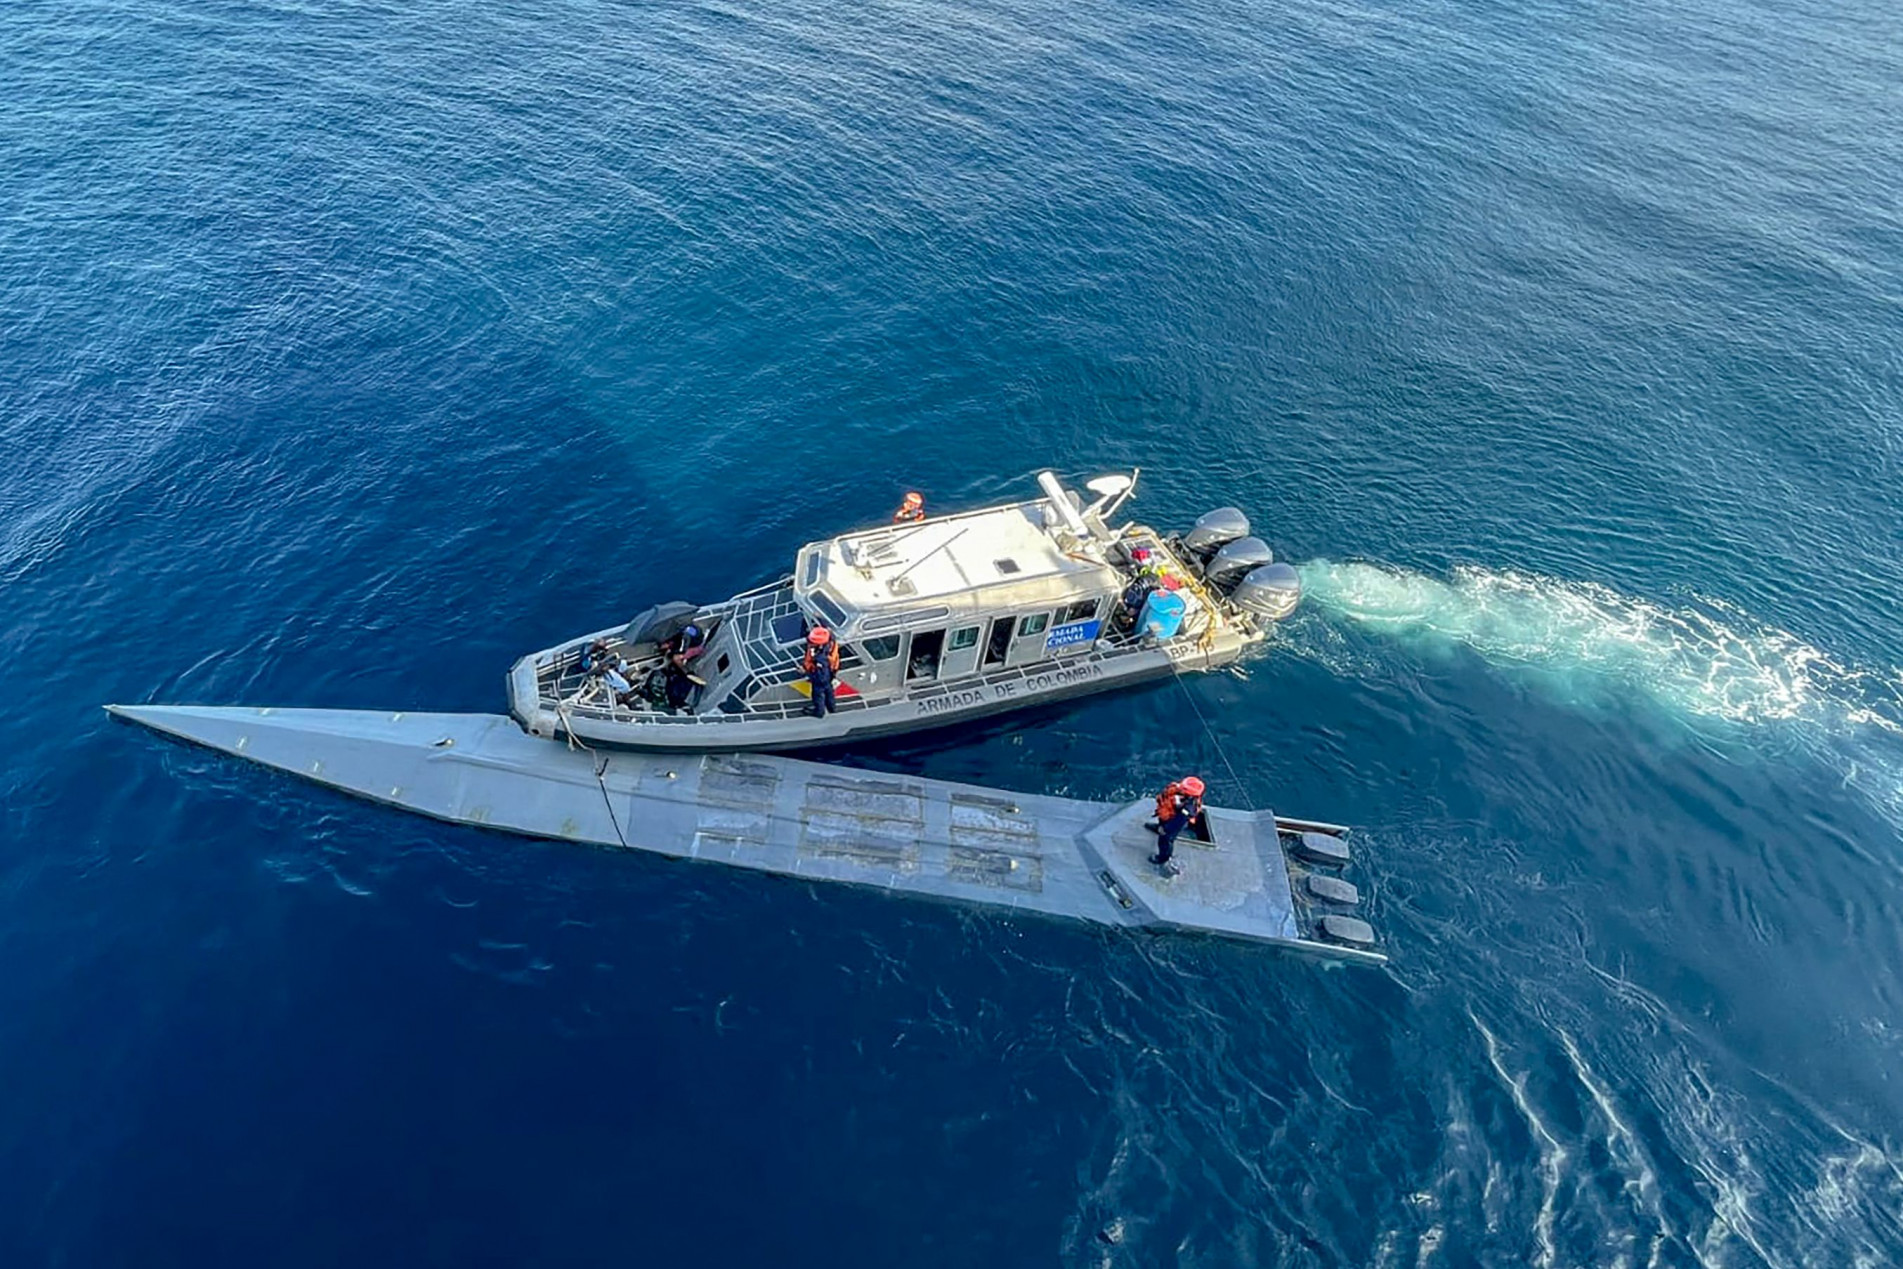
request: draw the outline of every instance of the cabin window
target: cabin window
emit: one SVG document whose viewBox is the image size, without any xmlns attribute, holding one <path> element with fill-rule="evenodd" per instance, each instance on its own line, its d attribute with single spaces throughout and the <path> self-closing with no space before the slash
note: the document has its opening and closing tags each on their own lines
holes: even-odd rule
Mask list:
<svg viewBox="0 0 1903 1269">
<path fill-rule="evenodd" d="M 868 660 L 877 661 L 890 660 L 898 654 L 901 640 L 897 635 L 863 639 L 860 645 L 862 653 Z"/>
<path fill-rule="evenodd" d="M 716 660 L 715 666 L 717 674 L 723 674 L 731 667 L 731 657 L 727 654 L 723 653 Z"/>
<path fill-rule="evenodd" d="M 971 626 L 954 631 L 947 646 L 947 651 L 958 651 L 972 647 L 977 643 L 980 628 L 976 626 Z"/>
<path fill-rule="evenodd" d="M 807 625 L 804 616 L 798 612 L 789 612 L 774 618 L 772 622 L 772 631 L 774 639 L 781 645 L 803 644 L 807 631 Z"/>
<path fill-rule="evenodd" d="M 1018 637 L 1025 638 L 1041 634 L 1047 629 L 1050 619 L 1050 613 L 1039 613 L 1021 618 L 1018 628 Z"/>
<path fill-rule="evenodd" d="M 1059 624 L 1092 620 L 1096 615 L 1099 602 L 1097 598 L 1073 603 L 1063 610 L 1059 618 Z"/>
<path fill-rule="evenodd" d="M 846 616 L 843 610 L 827 595 L 822 591 L 814 591 L 811 595 L 811 601 L 825 619 L 837 626 L 845 624 Z"/>
<path fill-rule="evenodd" d="M 810 588 L 818 581 L 822 560 L 820 551 L 816 549 L 809 552 L 806 559 L 804 570 L 804 585 Z"/>
<path fill-rule="evenodd" d="M 1008 558 L 994 559 L 994 566 L 1000 575 L 1008 576 L 1018 574 L 1021 570 L 1020 566 L 1014 559 Z"/>
</svg>

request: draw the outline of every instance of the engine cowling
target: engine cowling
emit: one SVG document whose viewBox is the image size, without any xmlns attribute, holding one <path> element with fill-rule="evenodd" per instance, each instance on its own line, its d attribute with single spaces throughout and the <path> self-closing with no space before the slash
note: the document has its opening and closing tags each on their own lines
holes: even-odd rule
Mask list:
<svg viewBox="0 0 1903 1269">
<path fill-rule="evenodd" d="M 1244 576 L 1230 593 L 1230 600 L 1245 611 L 1270 620 L 1280 620 L 1290 615 L 1299 604 L 1302 590 L 1301 577 L 1290 564 L 1277 562 L 1257 567 Z"/>
<path fill-rule="evenodd" d="M 1207 558 L 1225 544 L 1247 536 L 1250 532 L 1250 522 L 1242 511 L 1234 507 L 1222 507 L 1208 512 L 1199 518 L 1182 539 L 1184 547 L 1200 557 Z"/>
<path fill-rule="evenodd" d="M 1205 580 L 1225 590 L 1254 569 L 1274 562 L 1273 552 L 1260 537 L 1249 536 L 1237 539 L 1221 547 L 1209 561 L 1204 570 Z"/>
</svg>

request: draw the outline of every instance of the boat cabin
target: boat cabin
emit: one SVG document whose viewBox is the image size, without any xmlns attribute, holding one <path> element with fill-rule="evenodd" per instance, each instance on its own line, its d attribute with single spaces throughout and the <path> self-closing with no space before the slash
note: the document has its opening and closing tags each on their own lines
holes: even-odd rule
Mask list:
<svg viewBox="0 0 1903 1269">
<path fill-rule="evenodd" d="M 841 692 L 872 703 L 934 684 L 1058 659 L 1093 648 L 1126 581 L 1118 569 L 1079 549 L 1049 518 L 1046 503 L 1031 502 L 850 533 L 804 546 L 790 582 L 758 595 L 770 610 L 751 622 L 748 604 L 723 624 L 698 666 L 708 685 L 699 694 L 702 709 L 752 710 L 805 703 L 805 683 L 797 668 L 806 633 L 815 625 L 827 626 L 842 643 Z"/>
</svg>

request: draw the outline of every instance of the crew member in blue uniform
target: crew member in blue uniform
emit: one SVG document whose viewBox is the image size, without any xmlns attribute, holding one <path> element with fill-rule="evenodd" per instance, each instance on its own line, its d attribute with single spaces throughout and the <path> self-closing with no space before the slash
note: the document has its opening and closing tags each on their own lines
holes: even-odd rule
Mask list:
<svg viewBox="0 0 1903 1269">
<path fill-rule="evenodd" d="M 808 645 L 803 658 L 802 667 L 811 688 L 811 711 L 815 717 L 823 717 L 829 712 L 837 712 L 834 682 L 840 667 L 840 652 L 838 643 L 827 628 L 821 626 L 813 629 L 808 636 Z"/>
<path fill-rule="evenodd" d="M 1158 796 L 1156 804 L 1158 851 L 1149 859 L 1164 876 L 1174 876 L 1182 869 L 1172 861 L 1174 842 L 1180 834 L 1203 816 L 1202 796 L 1206 790 L 1203 780 L 1194 775 L 1168 785 Z"/>
<path fill-rule="evenodd" d="M 669 665 L 695 683 L 704 685 L 704 681 L 689 671 L 689 664 L 705 650 L 706 638 L 704 631 L 697 625 L 691 623 L 659 644 L 660 650 Z"/>
<path fill-rule="evenodd" d="M 1117 628 L 1122 629 L 1134 629 L 1144 603 L 1159 584 L 1158 576 L 1149 562 L 1150 552 L 1139 548 L 1135 554 L 1136 573 L 1121 594 L 1116 618 Z"/>
<path fill-rule="evenodd" d="M 1144 547 L 1136 547 L 1130 552 L 1131 580 L 1121 594 L 1115 620 L 1116 629 L 1133 630 L 1146 600 L 1161 585 L 1162 571 L 1155 562 L 1152 551 Z"/>
</svg>

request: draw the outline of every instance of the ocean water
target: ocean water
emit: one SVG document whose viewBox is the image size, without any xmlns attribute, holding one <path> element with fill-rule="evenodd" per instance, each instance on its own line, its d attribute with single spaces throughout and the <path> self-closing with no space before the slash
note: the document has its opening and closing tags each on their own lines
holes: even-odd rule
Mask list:
<svg viewBox="0 0 1903 1269">
<path fill-rule="evenodd" d="M 0 8 L 0 190 L 0 754 L 0 1263 L 11 1265 L 1896 1265 L 1903 1248 L 1903 19 L 1873 0 L 1636 0 L 1604 6 L 1436 0 L 882 2 L 15 0 Z M 1022 495 L 1043 465 L 1077 476 L 1140 464 L 1139 513 L 1166 527 L 1234 502 L 1303 573 L 1309 598 L 1264 656 L 1221 676 L 1140 691 L 836 758 L 1019 789 L 1129 798 L 1186 769 L 1209 775 L 1215 797 L 1355 824 L 1359 876 L 1394 961 L 1385 972 L 1333 971 L 1244 946 L 1119 934 L 482 834 L 403 817 L 107 723 L 100 703 L 153 700 L 495 711 L 513 657 L 665 598 L 722 596 L 783 570 L 801 541 L 879 516 L 910 486 L 942 508 Z"/>
</svg>

